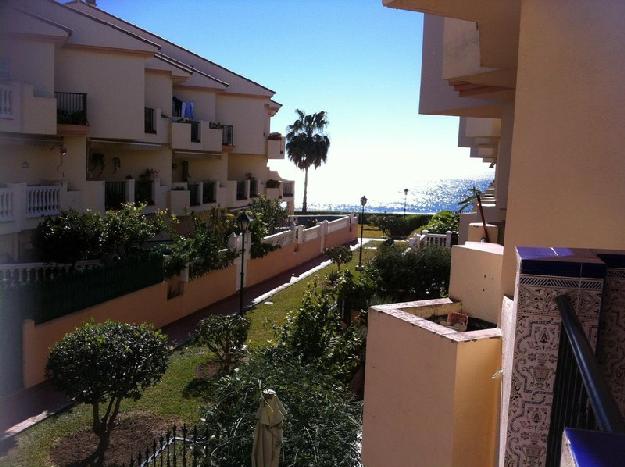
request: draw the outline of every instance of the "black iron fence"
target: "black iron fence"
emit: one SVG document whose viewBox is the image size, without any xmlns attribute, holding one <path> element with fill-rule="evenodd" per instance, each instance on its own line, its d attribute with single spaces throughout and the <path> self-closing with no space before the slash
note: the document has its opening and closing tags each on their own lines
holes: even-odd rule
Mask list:
<svg viewBox="0 0 625 467">
<path fill-rule="evenodd" d="M 190 121 L 191 129 L 191 142 L 199 143 L 200 141 L 200 122 L 198 121 L 192 121 L 191 123 Z"/>
<path fill-rule="evenodd" d="M 54 92 L 57 100 L 57 122 L 60 124 L 87 125 L 87 93 Z"/>
<path fill-rule="evenodd" d="M 153 188 L 153 180 L 135 180 L 135 203 L 144 203 L 148 205 L 154 205 Z"/>
<path fill-rule="evenodd" d="M 137 467 L 160 466 L 180 467 L 208 465 L 207 460 L 208 456 L 207 449 L 209 438 L 208 430 L 201 433 L 197 426 L 189 429 L 184 424 L 181 428 L 174 426 L 166 434 L 153 441 L 144 451 L 130 456 L 128 467 Z"/>
<path fill-rule="evenodd" d="M 248 199 L 247 192 L 247 181 L 245 180 L 240 180 L 242 181 L 237 181 L 236 188 L 236 199 L 239 200 L 243 200 Z"/>
<path fill-rule="evenodd" d="M 155 119 L 155 109 L 148 107 L 144 107 L 144 129 L 145 133 L 156 134 Z"/>
<path fill-rule="evenodd" d="M 223 125 L 222 140 L 222 144 L 230 146 L 234 145 L 234 130 L 233 125 Z"/>
<path fill-rule="evenodd" d="M 126 199 L 126 182 L 122 181 L 105 181 L 105 210 L 115 210 L 120 209 L 122 205 Z"/>
<path fill-rule="evenodd" d="M 197 206 L 200 204 L 199 193 L 199 183 L 189 183 L 188 186 L 189 186 L 190 194 L 190 206 Z"/>
<path fill-rule="evenodd" d="M 2 288 L 3 305 L 20 310 L 20 317 L 31 318 L 37 323 L 45 322 L 135 291 L 164 281 L 163 258 L 159 253 L 146 253 L 114 264 L 82 271 L 71 271 L 46 281 L 23 284 Z"/>
<path fill-rule="evenodd" d="M 556 298 L 562 321 L 558 360 L 555 379 L 547 452 L 547 467 L 556 467 L 560 465 L 562 435 L 565 428 L 572 428 L 596 430 L 607 432 L 625 432 L 625 423 L 602 375 L 597 364 L 592 348 L 578 320 L 567 296 L 562 295 Z"/>
<path fill-rule="evenodd" d="M 216 182 L 212 181 L 204 181 L 203 184 L 202 202 L 205 204 L 216 203 Z"/>
</svg>

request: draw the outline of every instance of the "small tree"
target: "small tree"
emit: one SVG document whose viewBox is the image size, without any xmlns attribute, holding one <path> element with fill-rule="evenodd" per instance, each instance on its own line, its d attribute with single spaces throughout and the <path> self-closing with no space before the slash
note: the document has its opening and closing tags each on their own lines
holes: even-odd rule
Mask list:
<svg viewBox="0 0 625 467">
<path fill-rule="evenodd" d="M 88 460 L 90 464 L 102 465 L 104 461 L 104 454 L 109 445 L 111 433 L 114 427 L 122 400 L 127 398 L 138 400 L 141 396 L 144 389 L 157 383 L 167 369 L 169 354 L 166 337 L 160 332 L 147 325 L 135 325 L 108 321 L 102 324 L 88 323 L 68 334 L 52 347 L 47 366 L 47 375 L 55 386 L 76 402 L 92 404 L 92 430 L 99 438 L 97 449 Z"/>
<path fill-rule="evenodd" d="M 286 209 L 281 207 L 279 200 L 272 200 L 263 196 L 259 196 L 253 200 L 249 207 L 249 211 L 254 221 L 262 222 L 265 225 L 268 235 L 274 234 L 278 228 L 286 224 L 288 217 L 288 213 Z"/>
<path fill-rule="evenodd" d="M 330 259 L 333 263 L 337 265 L 338 270 L 340 271 L 341 265 L 348 263 L 352 260 L 353 254 L 352 250 L 348 247 L 344 245 L 338 246 L 332 248 L 326 249 L 325 253 Z"/>
<path fill-rule="evenodd" d="M 222 372 L 228 373 L 232 366 L 238 363 L 244 354 L 244 346 L 250 325 L 249 321 L 246 317 L 239 315 L 210 315 L 199 323 L 195 336 L 195 343 L 207 346 L 209 350 L 215 354 L 220 364 Z"/>
</svg>

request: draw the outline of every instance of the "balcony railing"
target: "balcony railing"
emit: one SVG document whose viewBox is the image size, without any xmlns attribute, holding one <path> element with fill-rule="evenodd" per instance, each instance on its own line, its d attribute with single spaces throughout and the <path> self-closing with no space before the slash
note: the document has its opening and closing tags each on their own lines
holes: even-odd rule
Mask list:
<svg viewBox="0 0 625 467">
<path fill-rule="evenodd" d="M 547 450 L 547 467 L 558 467 L 560 463 L 562 434 L 565 428 L 576 428 L 625 433 L 625 424 L 617 405 L 599 369 L 591 346 L 567 296 L 563 295 L 556 298 L 562 322 L 558 359 L 555 380 Z"/>
<path fill-rule="evenodd" d="M 11 87 L 4 85 L 0 85 L 0 118 L 8 118 L 13 116 L 13 92 Z"/>
<path fill-rule="evenodd" d="M 126 200 L 126 182 L 122 181 L 105 181 L 105 210 L 115 210 L 120 209 L 122 205 Z"/>
<path fill-rule="evenodd" d="M 155 109 L 148 107 L 144 107 L 144 132 L 147 133 L 156 134 L 155 121 Z"/>
<path fill-rule="evenodd" d="M 13 221 L 15 217 L 14 212 L 14 195 L 13 191 L 9 188 L 0 188 L 0 222 L 6 222 Z"/>
<path fill-rule="evenodd" d="M 60 124 L 83 125 L 87 125 L 87 93 L 54 92 L 57 100 L 57 122 Z"/>
<path fill-rule="evenodd" d="M 205 181 L 203 184 L 202 203 L 207 204 L 216 203 L 216 182 L 212 181 Z"/>
<path fill-rule="evenodd" d="M 247 180 L 240 180 L 242 181 L 237 181 L 236 186 L 236 199 L 239 200 L 244 200 L 248 199 L 247 190 Z"/>
<path fill-rule="evenodd" d="M 61 210 L 60 203 L 60 186 L 28 186 L 26 190 L 26 217 L 34 217 L 54 215 L 58 214 Z"/>
<path fill-rule="evenodd" d="M 200 122 L 198 121 L 193 121 L 189 124 L 191 124 L 191 142 L 198 143 L 200 143 Z"/>
<path fill-rule="evenodd" d="M 234 145 L 234 129 L 233 125 L 223 125 L 222 142 L 223 145 L 232 146 Z"/>
<path fill-rule="evenodd" d="M 251 179 L 250 182 L 250 197 L 258 197 L 259 193 L 259 192 L 258 185 L 259 187 L 258 180 L 256 179 Z"/>
<path fill-rule="evenodd" d="M 282 182 L 283 190 L 283 197 L 293 197 L 294 195 L 294 182 L 292 181 L 284 181 Z"/>
</svg>

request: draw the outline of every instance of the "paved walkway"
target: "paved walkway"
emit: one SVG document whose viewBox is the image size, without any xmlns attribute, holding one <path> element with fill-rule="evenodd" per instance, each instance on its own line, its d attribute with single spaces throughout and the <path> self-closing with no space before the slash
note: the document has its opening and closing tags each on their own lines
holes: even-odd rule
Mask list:
<svg viewBox="0 0 625 467">
<path fill-rule="evenodd" d="M 0 400 L 0 430 L 4 433 L 0 440 L 0 452 L 2 452 L 2 439 L 11 437 L 26 429 L 50 415 L 68 408 L 72 403 L 64 395 L 55 390 L 49 382 L 45 382 Z M 260 303 L 281 290 L 330 264 L 326 257 L 321 256 L 261 283 L 246 289 L 245 294 L 246 306 L 250 306 Z M 239 306 L 239 298 L 237 294 L 202 309 L 166 326 L 163 330 L 168 336 L 172 345 L 181 345 L 187 340 L 199 321 L 210 314 L 230 314 L 238 312 Z M 359 247 L 360 242 L 356 241 L 352 246 L 353 251 Z M 363 245 L 372 240 L 380 240 L 364 238 Z"/>
</svg>

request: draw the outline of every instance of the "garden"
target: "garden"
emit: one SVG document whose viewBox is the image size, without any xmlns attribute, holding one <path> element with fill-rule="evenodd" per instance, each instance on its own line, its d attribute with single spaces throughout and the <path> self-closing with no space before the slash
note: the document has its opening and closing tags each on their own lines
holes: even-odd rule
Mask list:
<svg viewBox="0 0 625 467">
<path fill-rule="evenodd" d="M 358 259 L 347 246 L 326 251 L 333 264 L 284 289 L 243 315 L 211 316 L 200 322 L 190 341 L 179 349 L 169 349 L 165 335 L 152 328 L 118 323 L 87 324 L 67 336 L 52 349 L 48 365 L 48 377 L 77 404 L 41 422 L 18 436 L 14 447 L 0 461 L 0 466 L 61 465 L 120 465 L 157 452 L 174 425 L 185 428 L 196 443 L 188 446 L 189 454 L 212 466 L 249 465 L 254 444 L 256 417 L 263 391 L 274 389 L 283 409 L 281 465 L 359 466 L 359 449 L 368 307 L 374 304 L 443 297 L 447 292 L 450 263 L 450 250 L 433 247 L 406 250 L 401 242 L 369 242 L 362 251 L 364 268 L 357 269 Z M 167 247 L 165 268 L 171 275 L 190 262 L 196 274 L 228 264 L 223 252 L 226 237 L 236 229 L 232 218 L 222 213 L 215 213 L 222 220 L 211 224 L 197 220 L 193 236 L 173 236 Z M 269 213 L 258 229 L 263 237 L 280 226 L 266 221 L 277 217 Z M 260 207 L 255 219 L 263 219 Z"/>
</svg>

